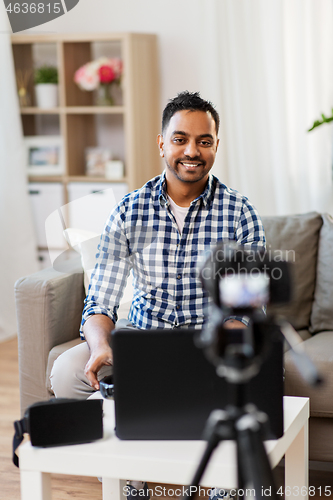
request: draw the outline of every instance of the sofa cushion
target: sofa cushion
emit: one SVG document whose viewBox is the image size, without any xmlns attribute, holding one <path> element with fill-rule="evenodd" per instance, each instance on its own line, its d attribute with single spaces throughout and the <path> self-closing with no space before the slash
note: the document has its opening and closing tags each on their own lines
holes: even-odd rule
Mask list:
<svg viewBox="0 0 333 500">
<path fill-rule="evenodd" d="M 272 260 L 281 256 L 276 250 L 281 250 L 286 251 L 288 261 L 293 261 L 292 271 L 293 277 L 293 300 L 287 305 L 279 306 L 278 312 L 289 320 L 297 330 L 308 329 L 310 324 L 310 318 L 315 287 L 316 267 L 318 248 L 319 233 L 323 222 L 321 215 L 315 212 L 305 214 L 285 216 L 264 217 L 262 218 L 265 230 L 267 243 L 267 251 Z M 267 309 L 272 311 L 272 306 Z"/>
<path fill-rule="evenodd" d="M 291 350 L 285 353 L 285 394 L 291 396 L 310 397 L 310 412 L 311 416 L 322 417 L 333 417 L 333 400 L 332 396 L 333 378 L 333 331 L 321 332 L 302 343 L 305 352 L 313 362 L 324 379 L 324 383 L 318 387 L 310 387 L 303 379 L 299 373 L 293 362 Z"/>
<path fill-rule="evenodd" d="M 316 284 L 313 304 L 311 318 L 310 332 L 315 333 L 328 330 L 333 330 L 333 243 L 333 217 L 327 214 L 323 214 L 323 226 L 320 232 L 317 265 Z"/>
</svg>

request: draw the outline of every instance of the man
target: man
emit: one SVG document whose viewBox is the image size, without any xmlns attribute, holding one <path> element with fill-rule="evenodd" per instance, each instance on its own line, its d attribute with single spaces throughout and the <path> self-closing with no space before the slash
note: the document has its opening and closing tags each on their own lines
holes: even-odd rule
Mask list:
<svg viewBox="0 0 333 500">
<path fill-rule="evenodd" d="M 221 241 L 235 241 L 249 248 L 259 248 L 265 245 L 264 229 L 257 212 L 245 197 L 223 185 L 210 171 L 214 163 L 218 146 L 219 116 L 212 104 L 202 99 L 198 93 L 190 93 L 185 91 L 169 101 L 163 112 L 162 125 L 162 134 L 158 136 L 158 147 L 166 167 L 164 172 L 124 198 L 111 214 L 100 240 L 97 262 L 91 280 L 82 318 L 81 335 L 87 342 L 67 351 L 55 362 L 51 377 L 52 387 L 57 397 L 69 397 L 86 398 L 99 388 L 99 380 L 109 373 L 112 362 L 110 343 L 111 331 L 116 327 L 118 306 L 129 274 L 132 269 L 134 277 L 134 293 L 128 320 L 131 328 L 202 328 L 209 299 L 198 278 L 197 267 L 201 255 Z M 242 320 L 229 318 L 224 325 L 230 328 L 244 327 Z"/>
<path fill-rule="evenodd" d="M 96 265 L 85 302 L 80 335 L 88 342 L 68 351 L 58 359 L 51 376 L 52 385 L 57 396 L 86 398 L 99 387 L 99 381 L 112 363 L 112 352 L 110 346 L 111 331 L 116 327 L 118 306 L 131 268 L 134 274 L 134 294 L 129 316 L 130 326 L 140 328 L 155 328 L 202 327 L 209 298 L 202 288 L 197 275 L 197 262 L 201 255 L 220 241 L 234 241 L 249 248 L 259 248 L 265 245 L 264 229 L 257 212 L 245 197 L 222 184 L 210 171 L 214 163 L 218 146 L 219 115 L 211 103 L 202 99 L 199 94 L 185 91 L 170 100 L 163 112 L 162 123 L 162 134 L 158 136 L 159 151 L 165 162 L 166 168 L 162 175 L 151 180 L 140 189 L 128 194 L 112 212 L 101 237 Z M 237 328 L 244 325 L 236 319 L 228 319 L 224 325 L 230 328 Z M 60 370 L 56 369 L 64 355 L 66 359 Z M 77 366 L 84 366 L 84 373 L 77 374 Z M 68 377 L 74 377 L 72 384 Z"/>
</svg>

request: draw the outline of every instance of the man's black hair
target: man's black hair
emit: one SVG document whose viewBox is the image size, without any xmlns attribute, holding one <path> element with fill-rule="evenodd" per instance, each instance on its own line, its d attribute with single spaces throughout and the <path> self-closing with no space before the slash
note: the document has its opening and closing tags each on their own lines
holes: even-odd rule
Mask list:
<svg viewBox="0 0 333 500">
<path fill-rule="evenodd" d="M 216 132 L 218 135 L 220 121 L 218 113 L 212 103 L 201 98 L 199 92 L 192 93 L 188 91 L 183 91 L 175 97 L 169 101 L 164 109 L 162 117 L 162 132 L 163 134 L 168 125 L 172 117 L 176 112 L 184 110 L 209 112 L 214 120 L 216 128 Z"/>
</svg>

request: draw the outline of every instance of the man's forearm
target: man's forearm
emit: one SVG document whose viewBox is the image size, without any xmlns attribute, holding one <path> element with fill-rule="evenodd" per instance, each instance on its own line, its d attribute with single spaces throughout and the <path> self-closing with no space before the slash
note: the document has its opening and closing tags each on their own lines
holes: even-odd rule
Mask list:
<svg viewBox="0 0 333 500">
<path fill-rule="evenodd" d="M 92 350 L 102 345 L 110 345 L 111 335 L 112 330 L 115 328 L 115 324 L 113 322 L 108 316 L 101 314 L 95 314 L 88 318 L 83 327 L 83 332 L 89 346 L 90 350 Z"/>
<path fill-rule="evenodd" d="M 113 361 L 112 352 L 110 345 L 111 333 L 115 326 L 112 320 L 108 316 L 97 314 L 90 317 L 83 326 L 83 332 L 87 341 L 90 351 L 90 357 L 85 368 L 85 373 L 89 381 L 91 386 L 98 390 L 99 388 L 99 382 L 97 376 L 100 369 L 106 365 L 112 365 Z"/>
</svg>

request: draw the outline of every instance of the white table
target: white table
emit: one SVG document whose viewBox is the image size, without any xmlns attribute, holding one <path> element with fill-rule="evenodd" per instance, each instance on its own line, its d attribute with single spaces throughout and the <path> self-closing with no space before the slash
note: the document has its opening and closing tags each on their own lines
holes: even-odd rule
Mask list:
<svg viewBox="0 0 333 500">
<path fill-rule="evenodd" d="M 191 482 L 194 472 L 205 447 L 204 441 L 120 441 L 114 434 L 114 412 L 113 401 L 104 401 L 104 421 L 105 435 L 103 439 L 89 444 L 50 448 L 33 448 L 29 442 L 21 445 L 19 452 L 21 479 L 21 500 L 51 500 L 51 473 L 103 477 L 103 500 L 125 500 L 123 489 L 126 479 L 143 480 L 151 482 L 187 485 Z M 308 498 L 308 432 L 309 398 L 284 397 L 284 436 L 278 440 L 266 441 L 265 443 L 271 466 L 275 467 L 285 454 L 285 483 L 290 489 L 290 495 L 286 494 L 285 499 Z M 217 486 L 230 489 L 237 488 L 236 447 L 234 442 L 228 441 L 220 444 L 209 463 L 201 482 L 206 487 Z M 302 489 L 306 494 L 297 494 L 297 488 Z"/>
</svg>

